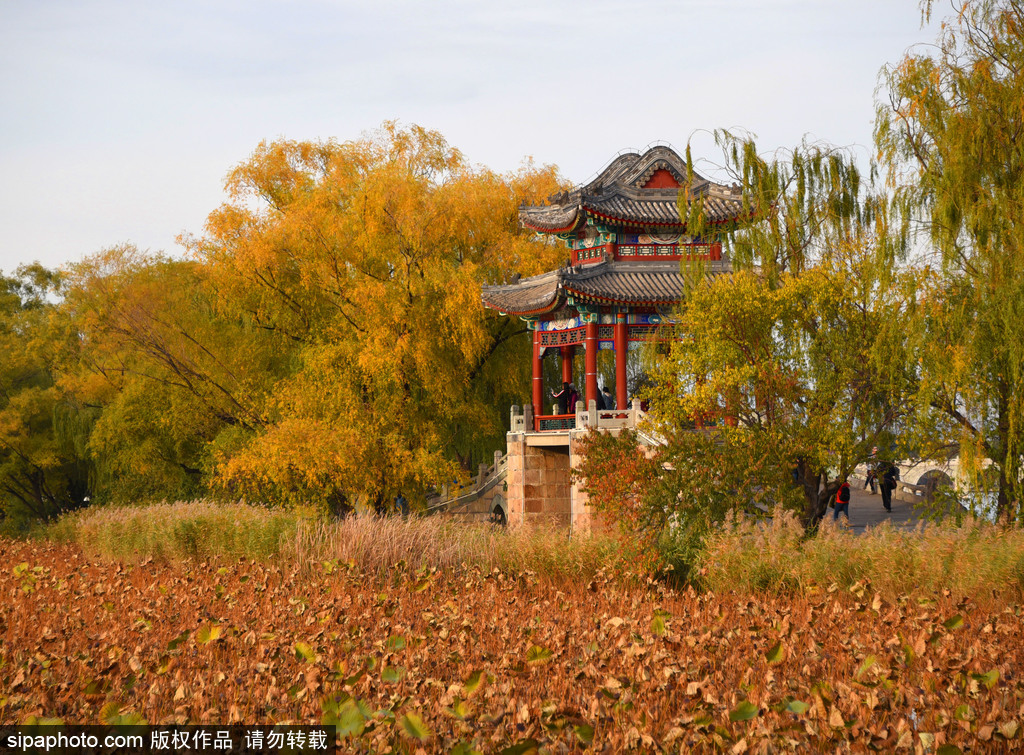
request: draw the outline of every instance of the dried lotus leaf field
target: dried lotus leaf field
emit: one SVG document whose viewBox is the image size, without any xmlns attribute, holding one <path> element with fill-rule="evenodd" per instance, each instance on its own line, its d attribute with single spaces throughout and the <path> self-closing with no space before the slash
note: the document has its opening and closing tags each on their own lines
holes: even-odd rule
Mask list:
<svg viewBox="0 0 1024 755">
<path fill-rule="evenodd" d="M 567 586 L 504 573 L 408 574 L 392 579 L 362 577 L 334 561 L 303 570 L 244 561 L 121 564 L 88 557 L 76 546 L 0 541 L 0 644 L 0 725 L 54 717 L 69 722 L 334 722 L 344 751 L 501 752 L 645 751 L 650 752 L 1004 752 L 1022 745 L 1024 635 L 1020 607 L 1003 600 L 885 600 L 866 586 L 790 598 L 704 595 L 612 580 Z"/>
</svg>

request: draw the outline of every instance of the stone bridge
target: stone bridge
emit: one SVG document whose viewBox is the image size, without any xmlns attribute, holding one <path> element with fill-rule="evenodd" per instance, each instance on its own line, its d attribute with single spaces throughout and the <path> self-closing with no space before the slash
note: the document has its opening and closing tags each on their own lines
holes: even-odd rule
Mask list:
<svg viewBox="0 0 1024 755">
<path fill-rule="evenodd" d="M 634 400 L 627 410 L 598 410 L 594 401 L 585 409 L 582 401 L 577 403 L 575 414 L 564 416 L 557 426 L 536 422 L 531 407 L 512 407 L 506 454 L 496 450 L 492 465 L 481 464 L 475 477 L 464 486 L 443 490 L 440 496 L 428 501 L 428 512 L 443 512 L 461 519 L 516 524 L 528 521 L 544 521 L 574 529 L 590 529 L 593 515 L 584 492 L 572 481 L 571 470 L 579 461 L 577 446 L 582 437 L 593 429 L 615 433 L 627 428 L 638 430 L 644 417 L 639 402 Z M 637 431 L 642 443 L 649 446 L 658 445 L 660 440 Z"/>
</svg>

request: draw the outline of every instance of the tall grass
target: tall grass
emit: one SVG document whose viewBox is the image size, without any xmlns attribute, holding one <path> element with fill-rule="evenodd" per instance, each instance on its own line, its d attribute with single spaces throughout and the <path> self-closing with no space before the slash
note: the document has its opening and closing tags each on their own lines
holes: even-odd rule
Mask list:
<svg viewBox="0 0 1024 755">
<path fill-rule="evenodd" d="M 627 569 L 618 541 L 608 536 L 568 536 L 566 529 L 555 527 L 526 527 L 503 529 L 487 524 L 465 523 L 442 517 L 378 518 L 359 515 L 336 523 L 290 511 L 272 510 L 249 505 L 197 501 L 186 503 L 88 509 L 65 518 L 43 531 L 44 538 L 77 543 L 85 550 L 105 558 L 123 560 L 205 558 L 217 555 L 265 560 L 275 559 L 307 565 L 333 561 L 350 563 L 362 573 L 382 575 L 396 568 L 455 571 L 467 568 L 529 572 L 559 580 L 588 578 L 601 572 L 623 574 Z"/>
<path fill-rule="evenodd" d="M 523 527 L 506 530 L 482 523 L 465 522 L 439 516 L 379 519 L 361 516 L 338 522 L 301 520 L 292 548 L 286 548 L 286 554 L 301 563 L 332 560 L 351 561 L 361 572 L 381 575 L 402 563 L 412 570 L 429 569 L 456 571 L 468 568 L 517 572 L 533 572 L 540 576 L 556 579 L 588 578 L 601 572 L 620 573 L 625 571 L 620 545 L 614 539 L 603 536 L 569 536 L 565 530 L 557 528 Z"/>
<path fill-rule="evenodd" d="M 346 563 L 366 575 L 384 575 L 397 568 L 412 571 L 426 568 L 455 573 L 468 569 L 527 572 L 558 581 L 581 581 L 602 573 L 621 576 L 634 569 L 620 541 L 608 535 L 572 535 L 557 527 L 524 527 L 504 529 L 439 517 L 386 518 L 355 517 L 339 522 L 243 504 L 198 502 L 87 509 L 46 528 L 46 538 L 76 542 L 86 551 L 109 559 L 128 560 L 227 557 L 275 560 L 316 567 L 325 562 Z M 935 594 L 948 590 L 957 597 L 992 592 L 1016 596 L 1024 595 L 1024 531 L 1003 529 L 986 523 L 924 524 L 909 532 L 882 525 L 857 536 L 825 520 L 816 536 L 808 538 L 794 515 L 778 510 L 768 523 L 742 519 L 708 529 L 702 549 L 686 548 L 685 557 L 697 559 L 697 568 L 689 574 L 714 592 L 769 593 L 798 593 L 836 585 L 845 588 L 867 579 L 882 595 Z"/>
<path fill-rule="evenodd" d="M 869 580 L 873 589 L 889 597 L 924 593 L 936 594 L 948 589 L 956 598 L 993 592 L 1018 596 L 1024 593 L 1024 530 L 1006 529 L 972 519 L 958 526 L 952 523 L 922 524 L 913 530 L 899 530 L 886 523 L 858 535 L 824 520 L 816 537 L 808 538 L 794 515 L 777 509 L 769 523 L 742 519 L 713 531 L 706 540 L 700 563 L 704 585 L 716 592 L 750 592 L 793 593 L 834 584 L 847 589 L 859 581 Z"/>
<path fill-rule="evenodd" d="M 569 535 L 565 529 L 553 527 L 519 527 L 504 529 L 488 524 L 461 522 L 441 517 L 376 519 L 368 517 L 353 517 L 341 522 L 301 521 L 295 538 L 284 551 L 287 557 L 304 564 L 336 560 L 351 563 L 362 572 L 381 575 L 399 565 L 415 570 L 427 568 L 454 572 L 469 567 L 490 571 L 495 568 L 513 572 L 533 572 L 539 576 L 557 579 L 588 578 L 600 572 L 623 573 L 626 568 L 618 541 L 610 537 L 597 535 Z"/>
<path fill-rule="evenodd" d="M 85 550 L 107 558 L 125 560 L 152 558 L 166 559 L 205 558 L 216 555 L 264 560 L 279 555 L 283 543 L 294 540 L 299 517 L 293 512 L 263 508 L 240 503 L 223 503 L 207 501 L 194 501 L 136 506 L 90 508 L 63 518 L 42 533 L 50 539 L 76 542 Z"/>
</svg>

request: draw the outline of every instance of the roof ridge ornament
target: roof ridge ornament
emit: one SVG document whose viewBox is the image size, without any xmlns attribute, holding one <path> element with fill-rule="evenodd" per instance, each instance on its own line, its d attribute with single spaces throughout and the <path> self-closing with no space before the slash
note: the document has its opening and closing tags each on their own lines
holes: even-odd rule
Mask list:
<svg viewBox="0 0 1024 755">
<path fill-rule="evenodd" d="M 634 229 L 657 229 L 685 232 L 685 209 L 681 217 L 677 201 L 680 192 L 685 191 L 688 196 L 705 196 L 704 206 L 711 223 L 723 223 L 736 219 L 742 212 L 741 196 L 737 188 L 717 184 L 692 171 L 680 155 L 667 145 L 658 145 L 648 149 L 642 154 L 631 152 L 619 155 L 597 176 L 588 183 L 550 197 L 550 204 L 520 207 L 520 218 L 524 227 L 538 232 L 552 234 L 569 234 L 577 232 L 590 217 L 607 226 Z"/>
</svg>

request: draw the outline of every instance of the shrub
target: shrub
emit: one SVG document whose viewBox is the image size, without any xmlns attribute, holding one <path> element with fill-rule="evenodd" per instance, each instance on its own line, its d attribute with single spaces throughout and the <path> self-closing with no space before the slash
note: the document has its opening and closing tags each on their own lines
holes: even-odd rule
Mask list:
<svg viewBox="0 0 1024 755">
<path fill-rule="evenodd" d="M 699 577 L 697 573 L 703 556 L 704 542 L 712 525 L 707 519 L 694 517 L 682 523 L 666 527 L 657 543 L 657 552 L 662 566 L 669 582 L 677 586 L 692 583 Z"/>
</svg>

